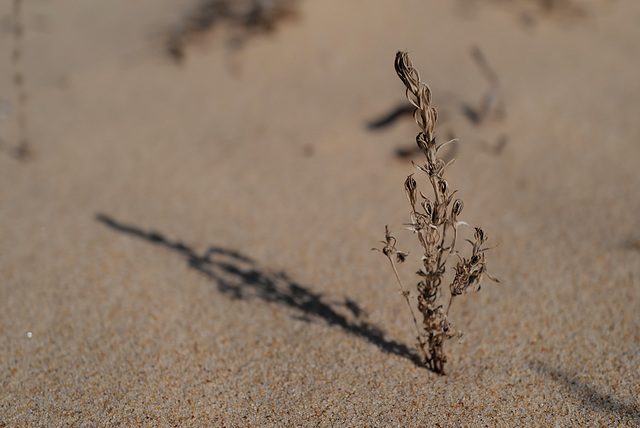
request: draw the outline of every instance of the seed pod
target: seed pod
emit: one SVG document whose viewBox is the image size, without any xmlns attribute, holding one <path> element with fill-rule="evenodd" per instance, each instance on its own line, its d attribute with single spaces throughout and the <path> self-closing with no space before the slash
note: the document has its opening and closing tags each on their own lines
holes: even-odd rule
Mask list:
<svg viewBox="0 0 640 428">
<path fill-rule="evenodd" d="M 416 193 L 417 185 L 416 180 L 412 178 L 413 174 L 410 174 L 405 181 L 404 185 L 406 193 L 412 208 L 413 209 L 415 210 L 416 198 Z"/>
<path fill-rule="evenodd" d="M 446 196 L 448 189 L 448 184 L 446 180 L 442 179 L 439 183 L 439 189 L 442 195 Z"/>
<path fill-rule="evenodd" d="M 433 203 L 428 199 L 422 203 L 422 205 L 426 215 L 430 221 L 432 221 L 433 215 Z"/>
<path fill-rule="evenodd" d="M 464 206 L 464 202 L 460 199 L 456 199 L 453 204 L 451 213 L 454 220 L 456 219 L 458 215 L 460 215 L 461 212 Z"/>
<path fill-rule="evenodd" d="M 420 132 L 416 137 L 416 142 L 421 151 L 423 151 L 426 155 L 428 145 L 427 144 L 426 136 L 424 132 Z"/>
<path fill-rule="evenodd" d="M 394 66 L 397 74 L 410 92 L 417 95 L 418 89 L 419 89 L 420 77 L 417 71 L 413 67 L 411 60 L 410 60 L 407 52 L 398 51 L 396 55 Z"/>
</svg>

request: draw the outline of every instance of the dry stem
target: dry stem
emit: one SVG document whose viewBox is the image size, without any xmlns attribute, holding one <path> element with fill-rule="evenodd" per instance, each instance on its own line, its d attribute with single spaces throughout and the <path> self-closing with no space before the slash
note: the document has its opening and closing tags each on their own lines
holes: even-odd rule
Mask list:
<svg viewBox="0 0 640 428">
<path fill-rule="evenodd" d="M 396 240 L 385 227 L 385 239 L 382 251 L 389 259 L 402 293 L 408 303 L 418 334 L 418 347 L 422 355 L 424 364 L 436 373 L 445 374 L 444 366 L 447 360 L 444 350 L 444 340 L 454 336 L 448 316 L 454 298 L 470 289 L 479 290 L 484 275 L 498 282 L 486 272 L 485 250 L 481 245 L 488 239 L 482 228 L 475 228 L 474 241 L 466 240 L 473 246 L 469 259 L 460 256 L 455 248 L 459 226 L 468 224 L 458 219 L 464 205 L 461 199 L 453 199 L 454 194 L 444 177 L 445 168 L 454 162 L 447 163 L 438 157 L 439 149 L 458 140 L 453 140 L 437 145 L 434 127 L 438 118 L 437 110 L 431 106 L 431 90 L 420 78 L 418 71 L 414 68 L 406 52 L 397 52 L 394 69 L 406 87 L 406 97 L 415 108 L 413 116 L 421 131 L 416 138 L 417 145 L 427 160 L 423 165 L 414 164 L 415 168 L 427 175 L 433 195 L 433 200 L 417 190 L 417 182 L 411 173 L 405 181 L 404 188 L 411 207 L 410 216 L 411 221 L 406 227 L 415 233 L 423 250 L 422 267 L 417 272 L 418 308 L 423 316 L 423 332 L 419 330 L 412 306 L 393 259 L 394 254 L 399 264 L 405 261 L 407 254 L 395 248 Z M 449 297 L 446 310 L 438 303 L 442 294 L 442 284 L 450 254 L 455 254 L 459 260 L 455 268 L 455 276 L 449 286 Z"/>
</svg>

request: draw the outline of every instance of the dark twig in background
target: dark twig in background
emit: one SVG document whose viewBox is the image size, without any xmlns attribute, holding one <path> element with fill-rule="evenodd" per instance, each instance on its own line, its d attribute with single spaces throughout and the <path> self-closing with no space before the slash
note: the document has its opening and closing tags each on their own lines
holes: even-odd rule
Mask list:
<svg viewBox="0 0 640 428">
<path fill-rule="evenodd" d="M 498 119 L 502 118 L 504 114 L 502 103 L 499 92 L 499 81 L 497 73 L 492 69 L 482 51 L 479 47 L 473 46 L 471 50 L 471 55 L 474 61 L 481 73 L 488 82 L 488 89 L 480 102 L 479 106 L 475 107 L 465 103 L 462 104 L 462 109 L 464 114 L 473 124 L 478 125 L 482 124 L 489 117 L 493 116 Z"/>
<path fill-rule="evenodd" d="M 12 152 L 15 157 L 21 160 L 25 160 L 32 154 L 29 145 L 27 133 L 27 104 L 28 98 L 26 90 L 26 85 L 22 59 L 23 53 L 23 49 L 24 27 L 22 17 L 22 0 L 13 0 L 13 48 L 11 57 L 13 68 L 13 83 L 16 91 L 17 99 L 16 107 L 18 140 L 17 145 Z"/>
<path fill-rule="evenodd" d="M 274 31 L 278 22 L 283 19 L 295 15 L 295 0 L 201 0 L 187 15 L 183 22 L 178 25 L 171 33 L 166 42 L 166 51 L 175 61 L 180 62 L 185 58 L 187 45 L 191 44 L 196 39 L 220 24 L 225 24 L 238 31 L 238 36 L 232 41 L 237 45 L 242 44 L 244 40 L 252 35 Z"/>
</svg>

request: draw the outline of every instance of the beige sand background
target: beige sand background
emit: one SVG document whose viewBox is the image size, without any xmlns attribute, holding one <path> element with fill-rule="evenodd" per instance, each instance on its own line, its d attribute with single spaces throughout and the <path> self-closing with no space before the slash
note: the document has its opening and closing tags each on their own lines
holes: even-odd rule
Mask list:
<svg viewBox="0 0 640 428">
<path fill-rule="evenodd" d="M 0 165 L 0 426 L 640 426 L 640 170 L 640 3 L 634 0 L 558 2 L 548 11 L 533 1 L 300 0 L 295 17 L 278 22 L 273 33 L 250 35 L 221 24 L 187 45 L 180 65 L 166 54 L 163 44 L 196 3 L 177 0 L 26 0 L 22 6 L 25 29 L 23 62 L 28 92 L 28 135 L 36 157 L 20 163 L 6 153 L 17 138 L 15 92 L 12 82 L 11 1 L 0 2 L 0 94 L 3 104 Z M 412 234 L 401 227 L 409 218 L 402 183 L 412 169 L 409 159 L 396 157 L 396 148 L 412 147 L 417 128 L 408 115 L 372 128 L 404 103 L 403 87 L 392 69 L 396 50 L 406 49 L 434 93 L 434 105 L 440 109 L 439 136 L 462 138 L 447 177 L 465 201 L 464 221 L 483 226 L 498 248 L 489 253 L 488 269 L 503 282 L 457 300 L 450 315 L 464 339 L 448 342 L 448 376 L 438 376 L 414 364 L 414 335 L 409 315 L 384 256 L 372 251 L 388 223 L 403 247 L 415 250 Z M 462 108 L 478 106 L 489 86 L 469 52 L 476 45 L 498 76 L 505 115 L 473 124 Z M 416 261 L 403 266 L 402 276 L 411 283 Z"/>
</svg>

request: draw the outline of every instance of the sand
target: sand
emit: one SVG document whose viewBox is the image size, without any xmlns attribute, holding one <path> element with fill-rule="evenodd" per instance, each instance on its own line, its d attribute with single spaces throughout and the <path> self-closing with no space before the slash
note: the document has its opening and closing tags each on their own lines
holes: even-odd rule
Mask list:
<svg viewBox="0 0 640 428">
<path fill-rule="evenodd" d="M 12 82 L 11 1 L 0 2 L 0 96 L 2 103 L 0 170 L 0 426 L 640 426 L 640 172 L 640 3 L 634 0 L 572 2 L 543 11 L 534 1 L 300 0 L 294 16 L 277 22 L 272 32 L 246 33 L 242 28 L 220 25 L 187 42 L 181 63 L 166 54 L 165 43 L 195 3 L 176 0 L 44 1 L 23 1 L 24 36 L 22 62 L 28 96 L 27 131 L 34 158 L 22 163 L 7 154 L 18 140 L 16 89 Z M 388 224 L 402 247 L 413 250 L 400 275 L 411 285 L 419 263 L 413 235 L 402 228 L 409 216 L 402 183 L 413 170 L 409 158 L 397 157 L 396 150 L 412 148 L 417 128 L 408 114 L 392 114 L 405 103 L 403 86 L 393 71 L 394 55 L 405 48 L 432 91 L 441 116 L 436 129 L 441 138 L 460 137 L 455 162 L 446 175 L 465 203 L 461 219 L 484 228 L 496 248 L 488 253 L 488 270 L 502 281 L 456 299 L 449 318 L 464 336 L 447 342 L 447 376 L 438 376 L 415 363 L 413 323 L 385 258 L 373 251 Z M 472 116 L 491 87 L 470 53 L 477 46 L 498 78 L 499 108 L 477 124 Z"/>
</svg>

